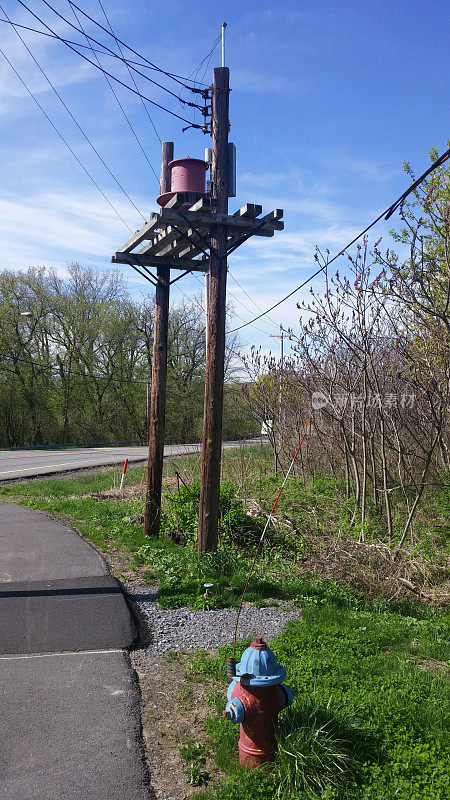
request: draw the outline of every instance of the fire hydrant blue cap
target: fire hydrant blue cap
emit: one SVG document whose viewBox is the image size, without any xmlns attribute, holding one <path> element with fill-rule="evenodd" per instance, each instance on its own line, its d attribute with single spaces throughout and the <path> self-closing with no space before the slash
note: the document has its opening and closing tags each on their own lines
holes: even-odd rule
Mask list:
<svg viewBox="0 0 450 800">
<path fill-rule="evenodd" d="M 240 661 L 236 666 L 236 676 L 241 679 L 243 685 L 260 686 L 270 686 L 282 683 L 286 676 L 286 670 L 277 661 L 274 653 L 260 637 L 257 637 L 255 641 L 244 651 Z"/>
</svg>

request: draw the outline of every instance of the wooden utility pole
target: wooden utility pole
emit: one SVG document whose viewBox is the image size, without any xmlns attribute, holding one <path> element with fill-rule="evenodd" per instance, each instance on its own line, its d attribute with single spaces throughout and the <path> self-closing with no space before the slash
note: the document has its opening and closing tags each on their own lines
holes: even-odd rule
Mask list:
<svg viewBox="0 0 450 800">
<path fill-rule="evenodd" d="M 158 266 L 155 307 L 153 356 L 149 424 L 149 445 L 144 522 L 144 534 L 148 536 L 159 536 L 161 511 L 161 497 L 163 462 L 164 446 L 168 337 L 169 293 L 170 295 L 170 271 L 168 267 Z M 170 191 L 170 171 L 167 164 L 173 159 L 174 151 L 173 142 L 163 142 L 160 187 L 160 195 Z"/>
<path fill-rule="evenodd" d="M 181 180 L 174 180 L 176 188 L 170 187 L 168 164 L 173 158 L 173 143 L 164 142 L 160 194 L 171 193 L 166 203 L 123 245 L 112 256 L 112 263 L 129 265 L 156 286 L 156 294 L 149 432 L 149 452 L 144 531 L 146 535 L 158 535 L 160 523 L 167 367 L 168 318 L 170 275 L 172 269 L 182 272 L 174 281 L 194 271 L 204 272 L 210 267 L 207 324 L 206 367 L 198 549 L 202 553 L 217 548 L 221 465 L 227 267 L 227 257 L 252 236 L 273 236 L 276 230 L 283 230 L 283 209 L 276 209 L 261 217 L 262 205 L 248 202 L 232 215 L 228 214 L 229 190 L 234 194 L 234 180 L 229 184 L 229 155 L 231 165 L 230 174 L 234 175 L 234 148 L 228 148 L 229 116 L 229 70 L 223 65 L 215 69 L 211 91 L 212 177 L 212 197 L 199 188 L 193 171 L 189 170 L 188 189 Z M 209 115 L 209 89 L 203 93 L 205 101 L 205 118 Z M 223 43 L 225 27 L 225 22 L 222 27 Z"/>
<path fill-rule="evenodd" d="M 210 270 L 204 413 L 204 420 L 199 521 L 198 552 L 202 553 L 217 548 L 220 483 L 225 342 L 226 290 L 227 268 L 227 228 L 224 224 L 211 226 Z M 211 102 L 211 119 L 213 151 L 212 170 L 213 197 L 217 200 L 217 216 L 228 215 L 228 176 L 227 172 L 229 117 L 229 68 L 214 68 Z"/>
</svg>

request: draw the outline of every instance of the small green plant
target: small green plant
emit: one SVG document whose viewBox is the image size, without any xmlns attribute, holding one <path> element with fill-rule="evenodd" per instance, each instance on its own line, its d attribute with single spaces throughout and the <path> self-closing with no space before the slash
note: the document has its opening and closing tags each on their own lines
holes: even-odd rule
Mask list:
<svg viewBox="0 0 450 800">
<path fill-rule="evenodd" d="M 198 764 L 190 764 L 186 771 L 185 770 L 186 778 L 188 783 L 194 786 L 199 786 L 206 785 L 210 778 L 209 773 L 201 768 Z"/>
<path fill-rule="evenodd" d="M 177 693 L 176 698 L 181 704 L 184 709 L 188 709 L 192 692 L 191 687 L 185 686 Z"/>
<path fill-rule="evenodd" d="M 176 662 L 178 659 L 178 655 L 177 651 L 173 650 L 168 652 L 165 657 L 168 664 Z"/>
<path fill-rule="evenodd" d="M 192 738 L 188 738 L 179 744 L 179 752 L 182 759 L 187 762 L 200 761 L 201 763 L 205 763 L 206 757 L 206 748 L 199 742 Z"/>
<path fill-rule="evenodd" d="M 205 746 L 190 737 L 179 744 L 179 752 L 182 759 L 186 762 L 187 766 L 185 772 L 187 780 L 191 785 L 200 786 L 206 784 L 210 777 L 209 773 L 204 769 L 207 752 Z"/>
<path fill-rule="evenodd" d="M 276 766 L 276 773 L 278 785 L 277 794 L 289 796 L 298 791 L 308 793 L 321 792 L 330 787 L 338 786 L 342 781 L 358 774 L 361 764 L 365 734 L 363 730 L 349 725 L 345 718 L 331 711 L 329 707 L 321 708 L 310 701 L 309 705 L 296 704 L 294 708 L 280 717 L 280 722 L 277 733 L 278 755 Z"/>
<path fill-rule="evenodd" d="M 194 609 L 203 610 L 207 610 L 207 611 L 223 607 L 221 597 L 213 597 L 215 596 L 206 597 L 206 595 L 201 595 L 193 601 L 192 605 Z"/>
</svg>

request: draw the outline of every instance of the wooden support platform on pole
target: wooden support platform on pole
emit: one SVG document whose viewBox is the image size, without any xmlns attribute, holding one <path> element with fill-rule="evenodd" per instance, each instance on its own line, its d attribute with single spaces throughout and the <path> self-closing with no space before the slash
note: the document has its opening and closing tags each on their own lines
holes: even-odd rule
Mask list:
<svg viewBox="0 0 450 800">
<path fill-rule="evenodd" d="M 213 231 L 221 230 L 225 238 L 227 252 L 241 237 L 248 238 L 252 236 L 272 237 L 275 231 L 283 230 L 282 209 L 276 209 L 261 218 L 262 206 L 255 204 L 247 204 L 232 215 L 222 213 L 218 207 L 216 198 L 204 198 L 195 201 L 189 209 L 182 207 L 194 197 L 187 193 L 178 193 L 171 199 L 170 204 L 151 216 L 150 220 L 124 245 L 112 256 L 112 262 L 145 266 L 156 268 L 160 265 L 175 269 L 205 272 L 209 267 L 209 261 L 204 252 L 215 248 L 211 240 L 217 236 Z M 147 242 L 136 251 L 143 242 Z"/>
</svg>

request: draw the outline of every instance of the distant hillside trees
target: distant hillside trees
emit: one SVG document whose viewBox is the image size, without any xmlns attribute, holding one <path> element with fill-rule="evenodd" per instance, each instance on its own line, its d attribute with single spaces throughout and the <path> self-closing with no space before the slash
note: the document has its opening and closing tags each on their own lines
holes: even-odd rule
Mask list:
<svg viewBox="0 0 450 800">
<path fill-rule="evenodd" d="M 146 405 L 147 381 L 151 376 L 153 341 L 153 299 L 139 303 L 132 300 L 127 293 L 122 279 L 116 271 L 101 272 L 72 263 L 65 279 L 52 270 L 31 268 L 26 273 L 7 271 L 0 272 L 0 445 L 5 447 L 57 443 L 134 440 L 146 438 Z M 198 301 L 172 305 L 170 321 L 167 411 L 167 438 L 174 440 L 194 439 L 201 436 L 204 380 L 204 314 Z M 225 419 L 225 430 L 228 435 L 245 435 L 250 427 L 240 399 L 241 413 L 237 414 L 234 399 L 231 430 Z M 233 389 L 230 375 L 227 390 Z"/>
</svg>

